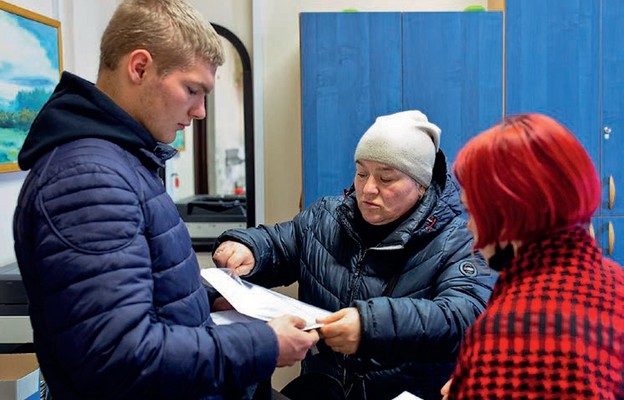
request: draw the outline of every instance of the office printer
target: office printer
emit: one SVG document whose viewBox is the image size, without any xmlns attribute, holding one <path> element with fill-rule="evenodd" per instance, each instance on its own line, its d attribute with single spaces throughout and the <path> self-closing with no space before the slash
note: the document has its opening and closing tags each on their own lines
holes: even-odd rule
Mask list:
<svg viewBox="0 0 624 400">
<path fill-rule="evenodd" d="M 217 237 L 226 230 L 236 228 L 247 228 L 246 197 L 243 195 L 196 195 L 179 200 L 175 203 L 181 217 L 188 229 L 191 237 L 193 248 L 197 251 L 211 251 L 214 243 Z"/>
</svg>

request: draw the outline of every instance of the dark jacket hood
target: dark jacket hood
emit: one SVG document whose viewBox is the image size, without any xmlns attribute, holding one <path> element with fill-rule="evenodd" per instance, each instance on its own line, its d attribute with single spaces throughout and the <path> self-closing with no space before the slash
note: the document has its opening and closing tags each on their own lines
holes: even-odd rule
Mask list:
<svg viewBox="0 0 624 400">
<path fill-rule="evenodd" d="M 58 146 L 71 141 L 86 138 L 99 138 L 113 142 L 134 153 L 139 153 L 143 149 L 151 152 L 156 149 L 157 143 L 148 130 L 115 103 L 92 83 L 68 72 L 63 72 L 61 79 L 50 98 L 34 120 L 23 146 L 18 156 L 18 162 L 21 170 L 29 170 L 41 156 Z"/>
</svg>

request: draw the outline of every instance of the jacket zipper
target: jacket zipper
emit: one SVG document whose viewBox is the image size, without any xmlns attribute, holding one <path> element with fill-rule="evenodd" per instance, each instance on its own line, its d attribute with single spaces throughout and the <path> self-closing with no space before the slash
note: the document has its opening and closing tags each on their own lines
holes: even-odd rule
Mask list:
<svg viewBox="0 0 624 400">
<path fill-rule="evenodd" d="M 349 298 L 349 305 L 353 302 L 355 295 L 356 289 L 359 283 L 362 268 L 362 264 L 367 252 L 367 249 L 364 249 L 361 253 L 359 260 L 356 265 L 354 272 L 354 276 L 353 283 L 351 287 Z M 347 360 L 349 359 L 349 355 L 343 355 L 343 373 L 342 382 L 343 388 L 350 390 L 352 388 L 346 388 L 348 374 L 347 367 Z"/>
<path fill-rule="evenodd" d="M 369 250 L 384 251 L 389 251 L 402 249 L 405 247 L 402 245 L 390 245 L 392 246 L 380 247 L 376 247 L 365 249 L 361 252 L 361 255 L 354 271 L 354 275 L 353 284 L 351 285 L 351 289 L 349 299 L 349 304 L 351 304 L 354 300 L 356 289 L 360 281 L 363 261 L 366 255 Z M 347 372 L 347 361 L 350 357 L 347 355 L 343 355 L 343 374 L 342 379 L 343 389 L 346 386 L 348 373 Z"/>
</svg>

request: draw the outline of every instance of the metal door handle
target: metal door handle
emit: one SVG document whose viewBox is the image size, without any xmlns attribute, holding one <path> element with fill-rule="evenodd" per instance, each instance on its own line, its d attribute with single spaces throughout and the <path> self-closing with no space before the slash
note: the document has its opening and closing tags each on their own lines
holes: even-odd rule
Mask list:
<svg viewBox="0 0 624 400">
<path fill-rule="evenodd" d="M 609 209 L 613 209 L 616 196 L 616 190 L 613 176 L 611 175 L 609 178 L 609 196 L 608 207 Z"/>
<path fill-rule="evenodd" d="M 589 235 L 590 233 L 591 238 L 595 240 L 595 232 L 594 228 L 593 223 L 590 223 L 588 227 Z"/>
<path fill-rule="evenodd" d="M 612 255 L 614 250 L 615 242 L 615 236 L 613 224 L 611 221 L 608 224 L 608 255 Z"/>
</svg>

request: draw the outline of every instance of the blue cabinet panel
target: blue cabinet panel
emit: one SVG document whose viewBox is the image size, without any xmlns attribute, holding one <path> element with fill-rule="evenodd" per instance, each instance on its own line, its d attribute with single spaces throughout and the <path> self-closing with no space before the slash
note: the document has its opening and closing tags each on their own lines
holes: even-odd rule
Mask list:
<svg viewBox="0 0 624 400">
<path fill-rule="evenodd" d="M 602 215 L 624 215 L 624 41 L 624 3 L 620 0 L 602 0 L 602 127 L 603 131 L 601 180 L 603 189 L 602 204 Z M 610 206 L 609 197 L 610 181 L 615 185 L 615 194 L 619 193 Z M 610 129 L 610 135 L 604 135 L 604 128 Z M 624 241 L 623 235 L 619 241 Z M 621 245 L 622 251 L 624 251 L 624 245 Z"/>
<path fill-rule="evenodd" d="M 582 142 L 599 169 L 600 135 L 600 106 L 599 102 L 600 74 L 599 62 L 600 58 L 600 0 L 506 0 L 506 115 L 524 112 L 539 112 L 552 116 L 567 126 Z"/>
<path fill-rule="evenodd" d="M 303 206 L 307 207 L 321 196 L 341 194 L 343 189 L 351 185 L 355 172 L 353 156 L 358 140 L 378 115 L 393 113 L 401 110 L 402 93 L 401 70 L 401 13 L 301 13 L 300 18 L 301 50 L 303 178 Z"/>
<path fill-rule="evenodd" d="M 428 12 L 424 13 L 403 13 L 404 64 L 403 73 L 404 91 L 404 109 L 418 109 L 424 112 L 430 120 L 442 129 L 441 147 L 452 162 L 460 148 L 474 135 L 500 121 L 503 115 L 503 44 L 502 13 L 497 12 L 479 13 L 445 12 Z"/>
<path fill-rule="evenodd" d="M 616 217 L 607 217 L 595 218 L 593 222 L 595 229 L 596 240 L 602 245 L 603 255 L 612 259 L 622 266 L 624 266 L 624 216 L 618 216 Z"/>
</svg>

